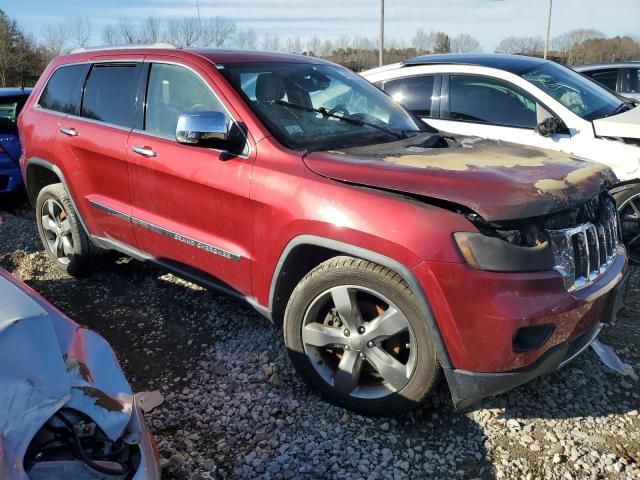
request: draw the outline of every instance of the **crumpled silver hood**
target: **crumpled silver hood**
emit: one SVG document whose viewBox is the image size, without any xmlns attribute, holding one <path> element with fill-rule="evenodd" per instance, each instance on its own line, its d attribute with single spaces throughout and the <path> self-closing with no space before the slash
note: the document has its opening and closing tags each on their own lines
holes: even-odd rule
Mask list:
<svg viewBox="0 0 640 480">
<path fill-rule="evenodd" d="M 593 120 L 594 131 L 597 136 L 606 137 L 631 138 L 640 139 L 640 105 L 636 107 L 620 114 L 595 120 Z"/>
<path fill-rule="evenodd" d="M 40 305 L 36 292 L 19 288 L 18 283 L 0 269 L 0 478 L 5 479 L 28 479 L 23 467 L 23 459 L 30 442 L 45 422 L 64 406 L 85 413 L 98 425 L 110 439 L 115 440 L 123 435 L 131 419 L 134 407 L 134 397 L 109 344 L 97 333 L 80 326 L 51 307 Z"/>
</svg>

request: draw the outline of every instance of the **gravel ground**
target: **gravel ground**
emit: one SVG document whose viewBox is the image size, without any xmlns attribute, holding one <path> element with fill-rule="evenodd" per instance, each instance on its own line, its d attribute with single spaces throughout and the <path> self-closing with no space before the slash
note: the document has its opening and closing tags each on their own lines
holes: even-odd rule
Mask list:
<svg viewBox="0 0 640 480">
<path fill-rule="evenodd" d="M 292 369 L 279 331 L 246 306 L 206 291 L 179 278 L 129 259 L 108 254 L 99 260 L 99 272 L 77 280 L 57 271 L 44 255 L 36 230 L 33 215 L 26 206 L 17 206 L 8 213 L 0 211 L 0 265 L 31 286 L 76 321 L 100 332 L 113 346 L 132 385 L 136 391 L 160 389 L 166 402 L 146 417 L 156 439 L 166 478 L 241 478 L 290 479 L 341 478 L 386 479 L 418 478 L 549 479 L 600 478 L 623 479 L 640 478 L 640 383 L 610 372 L 589 349 L 565 369 L 458 413 L 454 411 L 444 388 L 423 408 L 395 419 L 366 418 L 330 405 L 305 388 Z M 626 305 L 615 322 L 605 327 L 601 338 L 640 374 L 640 323 L 640 270 L 634 270 Z"/>
</svg>

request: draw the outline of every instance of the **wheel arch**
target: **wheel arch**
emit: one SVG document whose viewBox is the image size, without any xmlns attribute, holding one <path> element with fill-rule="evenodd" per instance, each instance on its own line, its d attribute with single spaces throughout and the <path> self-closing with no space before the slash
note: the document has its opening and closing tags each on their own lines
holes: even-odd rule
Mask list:
<svg viewBox="0 0 640 480">
<path fill-rule="evenodd" d="M 307 273 L 324 261 L 332 257 L 340 255 L 348 255 L 382 265 L 398 274 L 409 286 L 414 293 L 417 301 L 435 345 L 441 366 L 446 370 L 452 368 L 447 349 L 424 291 L 410 269 L 396 260 L 374 251 L 355 245 L 323 237 L 312 235 L 301 235 L 292 239 L 287 245 L 280 256 L 272 277 L 269 295 L 269 308 L 274 322 L 281 323 L 288 300 L 294 288 Z"/>
<path fill-rule="evenodd" d="M 82 217 L 61 169 L 56 165 L 49 161 L 38 157 L 33 157 L 27 160 L 25 170 L 25 185 L 30 204 L 35 207 L 38 194 L 42 188 L 54 183 L 61 183 L 69 196 L 69 198 L 84 231 L 89 235 L 89 231 Z"/>
</svg>

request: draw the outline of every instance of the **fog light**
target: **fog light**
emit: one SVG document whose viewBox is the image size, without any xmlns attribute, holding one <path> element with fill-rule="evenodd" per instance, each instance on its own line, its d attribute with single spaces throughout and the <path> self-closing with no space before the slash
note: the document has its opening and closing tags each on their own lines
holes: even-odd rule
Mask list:
<svg viewBox="0 0 640 480">
<path fill-rule="evenodd" d="M 544 325 L 540 325 L 528 327 L 522 327 L 516 331 L 513 337 L 513 352 L 530 352 L 538 349 L 543 346 L 546 341 L 550 338 L 555 328 L 554 324 L 546 324 Z"/>
</svg>

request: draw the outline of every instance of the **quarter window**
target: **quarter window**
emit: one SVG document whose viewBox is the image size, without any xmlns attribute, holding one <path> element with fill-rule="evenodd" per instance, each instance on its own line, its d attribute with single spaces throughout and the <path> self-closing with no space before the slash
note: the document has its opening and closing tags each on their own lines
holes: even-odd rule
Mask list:
<svg viewBox="0 0 640 480">
<path fill-rule="evenodd" d="M 623 71 L 623 81 L 622 90 L 620 90 L 624 93 L 640 93 L 640 69 L 630 68 Z"/>
<path fill-rule="evenodd" d="M 537 124 L 536 103 L 514 86 L 500 80 L 488 77 L 465 75 L 451 75 L 449 82 L 449 112 L 444 112 L 442 116 L 457 120 L 521 128 L 535 128 Z"/>
<path fill-rule="evenodd" d="M 97 64 L 93 67 L 86 83 L 82 104 L 81 116 L 115 125 L 132 128 L 134 118 L 137 83 L 137 69 L 135 64 L 117 65 L 107 65 Z"/>
<path fill-rule="evenodd" d="M 593 79 L 595 81 L 608 88 L 613 91 L 616 91 L 617 80 L 618 76 L 618 69 L 607 69 L 605 70 L 598 70 L 590 72 L 586 72 L 586 75 Z"/>
<path fill-rule="evenodd" d="M 70 65 L 58 68 L 52 75 L 43 91 L 39 101 L 39 106 L 51 110 L 63 113 L 72 114 L 76 114 L 78 107 L 79 89 L 79 85 L 85 71 L 86 65 Z"/>
<path fill-rule="evenodd" d="M 431 116 L 432 99 L 435 77 L 432 75 L 426 75 L 392 80 L 385 82 L 383 88 L 392 98 L 415 114 L 421 116 Z"/>
<path fill-rule="evenodd" d="M 158 63 L 151 66 L 147 91 L 147 102 L 144 129 L 149 132 L 175 138 L 177 122 L 180 115 L 184 113 L 203 111 L 210 111 L 225 112 L 224 108 L 218 99 L 201 77 L 186 68 L 175 65 Z"/>
</svg>

